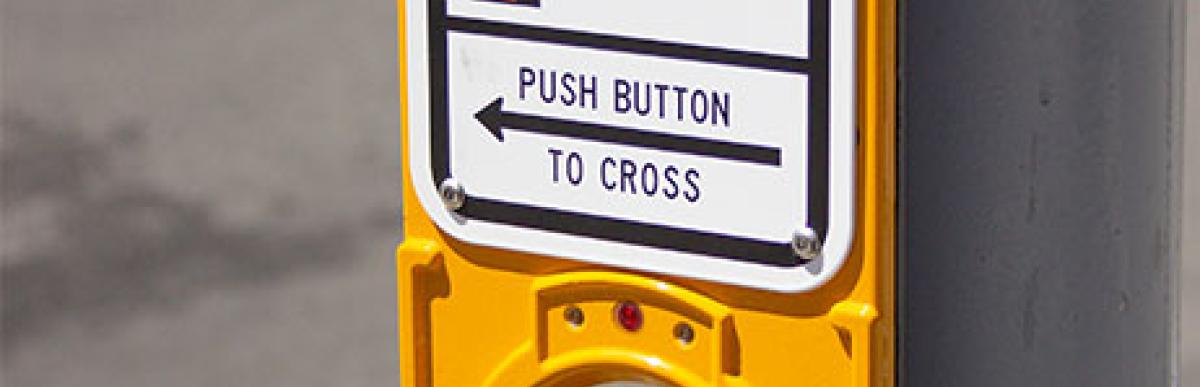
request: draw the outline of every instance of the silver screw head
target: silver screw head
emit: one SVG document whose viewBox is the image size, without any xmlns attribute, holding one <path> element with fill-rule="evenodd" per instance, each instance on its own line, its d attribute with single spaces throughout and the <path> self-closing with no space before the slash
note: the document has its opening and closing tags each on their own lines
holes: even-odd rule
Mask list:
<svg viewBox="0 0 1200 387">
<path fill-rule="evenodd" d="M 803 227 L 794 232 L 791 245 L 794 254 L 799 258 L 805 260 L 811 260 L 817 258 L 821 251 L 822 246 L 815 231 L 807 227 Z"/>
<path fill-rule="evenodd" d="M 464 189 L 461 184 L 456 179 L 448 178 L 443 180 L 439 186 L 439 195 L 446 208 L 451 211 L 457 211 L 462 207 L 466 199 L 466 194 Z"/>
</svg>

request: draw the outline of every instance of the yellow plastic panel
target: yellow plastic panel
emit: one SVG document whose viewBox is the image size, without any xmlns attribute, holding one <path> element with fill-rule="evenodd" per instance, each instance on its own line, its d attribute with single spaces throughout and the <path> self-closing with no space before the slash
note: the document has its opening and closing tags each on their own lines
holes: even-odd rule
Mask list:
<svg viewBox="0 0 1200 387">
<path fill-rule="evenodd" d="M 831 282 L 810 293 L 784 294 L 660 275 L 646 274 L 461 243 L 440 232 L 417 202 L 409 173 L 404 176 L 405 241 L 397 250 L 398 305 L 402 382 L 403 386 L 585 386 L 611 381 L 643 380 L 652 383 L 682 386 L 892 386 L 894 382 L 894 281 L 895 111 L 894 4 L 887 0 L 861 0 L 859 8 L 859 121 L 857 232 L 849 261 Z M 624 300 L 641 305 L 645 325 L 635 333 L 624 330 L 614 320 L 613 307 Z M 674 326 L 686 322 L 694 331 L 694 341 L 685 345 L 675 337 Z M 404 25 L 399 25 L 402 90 L 407 90 Z M 568 307 L 578 307 L 584 314 L 583 324 L 573 327 L 563 314 Z M 402 103 L 404 138 L 408 139 L 408 115 Z M 409 164 L 408 146 L 403 146 L 406 169 Z M 397 2 L 403 24 L 404 1 Z"/>
</svg>

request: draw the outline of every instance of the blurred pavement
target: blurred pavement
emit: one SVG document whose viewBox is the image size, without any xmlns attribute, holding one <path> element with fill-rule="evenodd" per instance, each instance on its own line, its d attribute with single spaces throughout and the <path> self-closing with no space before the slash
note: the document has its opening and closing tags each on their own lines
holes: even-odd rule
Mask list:
<svg viewBox="0 0 1200 387">
<path fill-rule="evenodd" d="M 400 176 L 394 4 L 388 1 L 234 0 L 5 0 L 0 3 L 0 129 L 2 273 L 3 386 L 397 386 L 393 251 L 399 236 Z"/>
</svg>

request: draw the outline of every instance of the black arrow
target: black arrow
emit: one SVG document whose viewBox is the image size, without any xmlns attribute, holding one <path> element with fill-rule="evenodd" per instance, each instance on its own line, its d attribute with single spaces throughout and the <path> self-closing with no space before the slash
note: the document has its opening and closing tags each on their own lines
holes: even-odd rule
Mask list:
<svg viewBox="0 0 1200 387">
<path fill-rule="evenodd" d="M 781 151 L 776 148 L 683 136 L 660 133 L 629 127 L 624 127 L 505 111 L 502 110 L 503 98 L 497 98 L 475 114 L 476 119 L 499 141 L 504 142 L 504 129 L 516 130 L 572 138 L 582 139 L 704 156 L 723 159 L 776 166 L 781 166 Z"/>
</svg>

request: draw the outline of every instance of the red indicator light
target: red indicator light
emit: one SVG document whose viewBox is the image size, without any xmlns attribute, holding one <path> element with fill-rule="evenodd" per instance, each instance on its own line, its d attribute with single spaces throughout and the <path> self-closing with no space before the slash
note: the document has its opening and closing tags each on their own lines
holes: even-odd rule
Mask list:
<svg viewBox="0 0 1200 387">
<path fill-rule="evenodd" d="M 643 324 L 643 315 L 641 309 L 636 303 L 628 301 L 618 303 L 614 311 L 616 319 L 619 325 L 626 330 L 632 332 L 640 330 Z"/>
</svg>

